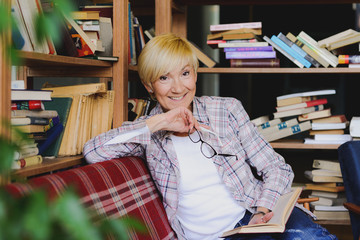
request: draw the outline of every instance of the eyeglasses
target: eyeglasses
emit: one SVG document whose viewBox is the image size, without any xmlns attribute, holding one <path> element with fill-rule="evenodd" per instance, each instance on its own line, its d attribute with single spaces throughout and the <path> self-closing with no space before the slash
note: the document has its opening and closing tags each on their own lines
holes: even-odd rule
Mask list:
<svg viewBox="0 0 360 240">
<path fill-rule="evenodd" d="M 195 127 L 195 131 L 194 134 L 190 134 L 190 130 L 189 129 L 188 135 L 190 139 L 193 143 L 196 143 L 201 142 L 201 148 L 200 148 L 202 153 L 205 157 L 210 159 L 211 158 L 217 155 L 219 156 L 230 157 L 235 157 L 237 161 L 238 159 L 236 155 L 217 153 L 217 152 L 211 145 L 206 142 L 202 140 L 201 136 L 198 130 Z"/>
</svg>

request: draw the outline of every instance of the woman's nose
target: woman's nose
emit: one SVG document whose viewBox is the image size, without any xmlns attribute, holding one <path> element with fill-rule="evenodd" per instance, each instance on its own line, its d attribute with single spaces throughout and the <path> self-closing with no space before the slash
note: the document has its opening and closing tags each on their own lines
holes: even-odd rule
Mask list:
<svg viewBox="0 0 360 240">
<path fill-rule="evenodd" d="M 183 85 L 180 80 L 181 79 L 174 79 L 172 82 L 172 86 L 171 90 L 174 92 L 180 92 L 182 90 L 183 86 Z"/>
</svg>

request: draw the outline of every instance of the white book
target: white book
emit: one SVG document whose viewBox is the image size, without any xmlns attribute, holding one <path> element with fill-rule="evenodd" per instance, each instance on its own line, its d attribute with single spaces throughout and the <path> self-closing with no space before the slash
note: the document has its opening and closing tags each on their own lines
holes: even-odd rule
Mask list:
<svg viewBox="0 0 360 240">
<path fill-rule="evenodd" d="M 227 42 L 225 43 L 220 43 L 218 44 L 218 48 L 233 47 L 254 47 L 267 46 L 269 45 L 268 42 Z"/>
<path fill-rule="evenodd" d="M 312 123 L 312 130 L 321 130 L 338 129 L 345 129 L 347 125 L 347 123 L 343 122 L 345 123 Z"/>
<path fill-rule="evenodd" d="M 331 36 L 318 41 L 319 46 L 322 47 L 327 47 L 331 44 L 335 42 L 343 40 L 343 39 L 359 35 L 360 33 L 352 29 L 347 29 L 347 30 L 340 32 Z"/>
<path fill-rule="evenodd" d="M 310 138 L 305 138 L 304 140 L 304 144 L 331 144 L 329 145 L 334 144 L 342 144 L 348 141 L 349 140 L 317 140 Z"/>
<path fill-rule="evenodd" d="M 314 159 L 313 162 L 312 167 L 315 168 L 331 170 L 340 172 L 341 170 L 340 163 L 338 161 L 330 160 L 318 159 Z"/>
<path fill-rule="evenodd" d="M 251 120 L 252 123 L 256 126 L 258 126 L 267 122 L 271 120 L 270 119 L 268 115 L 263 115 L 265 116 L 261 116 L 257 118 Z"/>
<path fill-rule="evenodd" d="M 352 140 L 352 136 L 349 134 L 315 134 L 314 137 L 315 140 L 344 140 L 348 141 Z"/>
<path fill-rule="evenodd" d="M 338 60 L 337 56 L 336 56 L 326 49 L 319 46 L 318 42 L 311 37 L 303 31 L 301 31 L 298 35 L 299 39 L 313 49 L 315 49 L 318 54 L 322 56 L 327 61 L 328 61 L 331 66 L 336 67 L 338 64 Z"/>
<path fill-rule="evenodd" d="M 222 31 L 238 29 L 245 28 L 262 28 L 262 22 L 246 22 L 242 23 L 238 23 L 222 24 L 216 24 L 210 25 L 210 30 L 211 32 Z"/>
<path fill-rule="evenodd" d="M 318 205 L 313 207 L 315 208 L 313 209 L 320 211 L 348 211 L 348 209 L 346 209 L 343 205 L 335 206 L 326 206 Z"/>
<path fill-rule="evenodd" d="M 350 121 L 349 130 L 350 135 L 354 137 L 360 137 L 360 117 L 353 116 Z"/>
<path fill-rule="evenodd" d="M 332 89 L 323 89 L 325 90 L 321 90 L 311 91 L 301 92 L 289 94 L 279 96 L 275 99 L 279 100 L 296 97 L 301 97 L 314 96 L 327 95 L 331 95 L 336 94 L 336 90 Z"/>
</svg>

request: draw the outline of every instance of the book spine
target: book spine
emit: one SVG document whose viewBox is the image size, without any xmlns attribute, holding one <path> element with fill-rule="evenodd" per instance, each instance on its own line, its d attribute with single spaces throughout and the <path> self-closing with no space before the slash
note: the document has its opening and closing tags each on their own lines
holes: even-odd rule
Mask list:
<svg viewBox="0 0 360 240">
<path fill-rule="evenodd" d="M 27 157 L 17 160 L 15 160 L 15 162 L 20 168 L 24 168 L 25 167 L 37 165 L 42 163 L 43 161 L 43 159 L 41 155 L 34 155 L 36 156 Z"/>
<path fill-rule="evenodd" d="M 360 55 L 339 55 L 338 58 L 338 63 L 341 64 L 347 64 L 352 63 L 356 64 L 360 63 Z"/>
<path fill-rule="evenodd" d="M 224 43 L 219 43 L 218 46 L 219 48 L 232 47 L 255 47 L 264 46 L 268 46 L 268 43 L 266 42 L 228 42 Z"/>
<path fill-rule="evenodd" d="M 310 121 L 307 121 L 302 123 L 294 125 L 288 128 L 286 128 L 282 130 L 269 135 L 265 136 L 265 139 L 270 142 L 278 139 L 293 135 L 303 132 L 307 130 L 311 129 L 311 125 Z"/>
<path fill-rule="evenodd" d="M 262 22 L 248 22 L 246 23 L 238 23 L 226 24 L 222 24 L 210 25 L 210 31 L 212 32 L 230 30 L 244 28 L 262 28 Z"/>
<path fill-rule="evenodd" d="M 266 129 L 261 130 L 260 132 L 264 135 L 268 135 L 279 131 L 294 125 L 298 124 L 298 120 L 295 118 L 279 123 L 276 125 Z"/>
<path fill-rule="evenodd" d="M 264 46 L 262 47 L 237 47 L 227 48 L 227 47 L 222 50 L 225 52 L 241 52 L 246 51 L 244 52 L 253 51 L 272 51 L 274 50 L 272 46 Z"/>
<path fill-rule="evenodd" d="M 280 60 L 277 58 L 271 58 L 267 59 L 230 59 L 230 67 L 280 67 Z"/>
<path fill-rule="evenodd" d="M 271 40 L 280 46 L 283 50 L 287 52 L 301 63 L 307 68 L 309 68 L 311 65 L 311 63 L 309 62 L 296 52 L 288 46 L 276 36 L 274 34 L 271 38 Z"/>
<path fill-rule="evenodd" d="M 327 68 L 329 65 L 329 63 L 314 51 L 311 49 L 305 44 L 298 39 L 291 33 L 289 32 L 286 36 L 293 42 L 306 52 L 308 54 L 311 56 L 324 67 Z"/>
<path fill-rule="evenodd" d="M 302 41 L 306 44 L 316 50 L 317 53 L 322 56 L 328 61 L 331 66 L 336 67 L 338 63 L 338 58 L 330 52 L 324 48 L 320 48 L 317 43 L 317 42 L 304 32 L 303 31 L 299 33 L 298 37 L 301 37 L 298 39 Z"/>
<path fill-rule="evenodd" d="M 313 65 L 313 66 L 318 68 L 320 65 L 320 63 L 318 62 L 312 57 L 308 54 L 301 48 L 293 42 L 282 33 L 281 32 L 278 34 L 278 38 L 284 42 L 286 44 L 300 55 L 303 57 Z"/>
<path fill-rule="evenodd" d="M 252 59 L 261 58 L 259 59 L 266 58 L 275 58 L 276 56 L 276 52 L 274 51 L 244 51 L 242 52 L 226 52 L 225 54 L 225 58 L 228 59 Z"/>
<path fill-rule="evenodd" d="M 11 106 L 11 110 L 31 110 L 40 109 L 44 109 L 43 105 L 41 101 L 42 100 L 31 100 L 29 101 L 22 101 L 12 102 Z"/>
<path fill-rule="evenodd" d="M 302 64 L 297 60 L 286 52 L 278 45 L 269 38 L 266 36 L 264 36 L 263 39 L 271 45 L 277 50 L 281 53 L 296 65 L 301 68 L 302 68 L 305 66 Z"/>
</svg>

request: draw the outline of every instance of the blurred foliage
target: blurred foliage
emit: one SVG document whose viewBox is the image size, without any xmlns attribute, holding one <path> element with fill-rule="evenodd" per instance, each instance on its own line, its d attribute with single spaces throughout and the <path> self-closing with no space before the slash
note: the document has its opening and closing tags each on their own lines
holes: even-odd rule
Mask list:
<svg viewBox="0 0 360 240">
<path fill-rule="evenodd" d="M 103 216 L 99 216 L 81 204 L 77 195 L 72 189 L 65 190 L 60 196 L 55 199 L 50 201 L 47 196 L 45 191 L 38 189 L 32 191 L 22 197 L 15 197 L 10 194 L 2 187 L 0 187 L 0 240 L 16 239 L 33 240 L 63 239 L 72 240 L 101 240 L 111 235 L 116 239 L 127 239 L 127 229 L 131 228 L 141 232 L 145 232 L 145 226 L 134 218 L 108 219 Z M 48 0 L 54 7 L 50 14 L 42 14 L 36 17 L 36 31 L 37 41 L 41 42 L 50 36 L 55 42 L 60 39 L 58 30 L 64 15 L 70 15 L 71 11 L 75 9 L 70 0 Z M 9 179 L 14 158 L 14 154 L 26 140 L 26 135 L 12 127 L 10 123 L 2 119 L 0 124 L 6 129 L 11 129 L 11 134 L 13 141 L 0 133 L 0 181 Z M 11 1 L 0 0 L 0 39 L 5 57 L 9 58 L 11 64 L 15 64 L 20 61 L 11 40 L 7 41 L 6 39 L 17 26 L 9 11 L 10 6 L 6 5 Z"/>
</svg>

